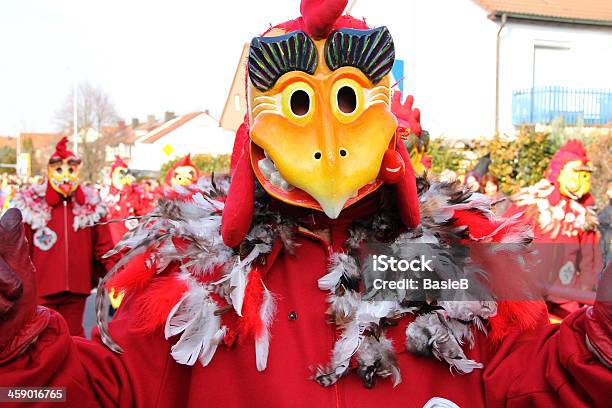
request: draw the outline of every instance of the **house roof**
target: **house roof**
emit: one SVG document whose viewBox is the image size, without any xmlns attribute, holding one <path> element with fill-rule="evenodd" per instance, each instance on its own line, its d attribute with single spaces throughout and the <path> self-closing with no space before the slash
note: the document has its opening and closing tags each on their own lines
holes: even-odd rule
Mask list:
<svg viewBox="0 0 612 408">
<path fill-rule="evenodd" d="M 220 126 L 225 129 L 228 130 L 236 131 L 243 121 L 246 113 L 246 88 L 245 84 L 246 78 L 246 68 L 248 55 L 250 47 L 250 43 L 245 43 L 237 66 L 234 75 L 232 83 L 226 99 L 224 107 L 220 120 Z M 239 110 L 235 109 L 237 108 L 235 98 L 238 97 L 239 106 Z"/>
<path fill-rule="evenodd" d="M 63 136 L 63 133 L 39 133 L 25 132 L 21 132 L 20 134 L 22 142 L 27 139 L 31 139 L 33 148 L 34 150 L 38 150 L 46 147 L 55 146 Z"/>
<path fill-rule="evenodd" d="M 105 126 L 102 129 L 102 133 L 108 140 L 108 144 L 112 146 L 121 143 L 129 144 L 133 143 L 136 138 L 136 133 L 131 126 L 126 125 L 124 121 L 118 121 L 115 125 Z"/>
<path fill-rule="evenodd" d="M 160 139 L 164 136 L 171 132 L 195 118 L 200 115 L 207 114 L 204 112 L 192 112 L 173 119 L 154 129 L 138 140 L 142 143 L 153 143 Z"/>
<path fill-rule="evenodd" d="M 0 136 L 0 148 L 7 147 L 17 148 L 16 147 L 16 143 L 17 139 L 16 137 L 6 136 Z"/>
<path fill-rule="evenodd" d="M 506 14 L 510 17 L 533 20 L 550 21 L 555 21 L 569 23 L 612 26 L 612 1 L 608 0 L 583 0 L 579 1 L 573 0 L 473 0 L 490 14 L 496 17 Z"/>
</svg>

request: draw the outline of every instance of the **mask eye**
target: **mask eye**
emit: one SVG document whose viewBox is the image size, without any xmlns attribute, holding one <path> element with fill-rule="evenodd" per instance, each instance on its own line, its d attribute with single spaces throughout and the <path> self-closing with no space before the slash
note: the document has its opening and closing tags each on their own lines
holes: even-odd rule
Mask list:
<svg viewBox="0 0 612 408">
<path fill-rule="evenodd" d="M 286 87 L 282 92 L 282 111 L 284 116 L 299 124 L 304 124 L 309 121 L 313 114 L 314 108 L 314 92 L 308 84 L 304 82 L 295 82 Z"/>
<path fill-rule="evenodd" d="M 309 95 L 305 91 L 301 89 L 296 89 L 292 94 L 290 98 L 290 108 L 292 113 L 296 116 L 301 117 L 305 115 L 309 112 L 310 108 L 310 99 Z"/>
<path fill-rule="evenodd" d="M 351 114 L 356 110 L 357 106 L 357 96 L 354 89 L 349 86 L 342 86 L 337 93 L 337 104 L 340 111 L 345 114 Z"/>
<path fill-rule="evenodd" d="M 56 173 L 61 174 L 62 172 L 62 168 L 60 167 L 58 167 L 55 169 Z"/>
<path fill-rule="evenodd" d="M 354 80 L 349 78 L 342 78 L 333 85 L 331 98 L 332 104 L 332 110 L 336 118 L 342 123 L 349 123 L 355 120 L 360 116 L 364 109 L 364 90 L 362 86 Z"/>
</svg>

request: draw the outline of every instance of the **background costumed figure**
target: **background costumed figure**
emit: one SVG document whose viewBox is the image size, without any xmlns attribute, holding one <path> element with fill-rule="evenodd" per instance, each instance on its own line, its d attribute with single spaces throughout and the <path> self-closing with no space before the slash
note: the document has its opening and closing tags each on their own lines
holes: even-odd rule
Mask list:
<svg viewBox="0 0 612 408">
<path fill-rule="evenodd" d="M 166 186 L 170 187 L 181 186 L 189 186 L 196 183 L 200 177 L 200 170 L 191 162 L 190 153 L 182 159 L 175 163 L 168 171 L 165 178 Z"/>
<path fill-rule="evenodd" d="M 590 193 L 590 180 L 592 168 L 584 148 L 578 140 L 570 140 L 553 156 L 546 171 L 545 178 L 533 186 L 525 188 L 512 198 L 515 207 L 511 208 L 508 213 L 524 211 L 533 224 L 537 243 L 550 245 L 541 245 L 541 250 L 547 252 L 545 267 L 550 276 L 547 280 L 552 283 L 551 298 L 561 302 L 563 297 L 555 294 L 558 288 L 571 288 L 583 291 L 595 291 L 602 265 L 597 228 L 597 216 L 594 210 L 595 201 Z"/>
<path fill-rule="evenodd" d="M 605 405 L 612 376 L 604 364 L 612 362 L 609 341 L 611 309 L 605 302 L 575 313 L 558 326 L 549 326 L 541 303 L 511 303 L 468 290 L 451 302 L 436 290 L 392 292 L 384 299 L 369 298 L 364 290 L 376 275 L 363 263 L 367 245 L 378 245 L 411 259 L 426 252 L 440 260 L 429 277 L 437 282 L 467 277 L 480 289 L 512 283 L 500 273 L 519 268 L 532 236 L 518 218 L 493 219 L 487 197 L 472 195 L 457 183 L 437 183 L 415 177 L 407 149 L 397 134 L 397 118 L 392 114 L 389 76 L 395 53 L 392 37 L 385 27 L 371 29 L 364 22 L 342 14 L 347 1 L 303 0 L 300 18 L 280 24 L 252 40 L 247 64 L 249 115 L 236 134 L 228 193 L 210 184 L 174 189 L 175 195 L 161 199 L 157 208 L 111 252 L 124 254 L 98 290 L 99 329 L 91 341 L 67 336 L 60 317 L 52 313 L 43 329 L 33 315 L 34 302 L 17 303 L 17 311 L 28 311 L 30 324 L 20 325 L 22 315 L 4 320 L 0 333 L 16 332 L 1 353 L 20 357 L 0 362 L 0 383 L 9 385 L 35 382 L 34 375 L 20 368 L 23 361 L 35 357 L 48 385 L 65 384 L 74 404 L 96 403 L 101 406 L 222 406 L 226 407 L 449 406 L 567 406 Z M 31 270 L 24 265 L 22 252 L 0 250 L 10 268 L 0 268 L 3 295 L 14 302 L 17 276 L 28 289 Z M 123 289 L 127 296 L 110 324 L 105 319 L 105 287 Z M 8 244 L 19 243 L 19 230 L 12 227 L 13 212 L 0 222 Z M 75 350 L 58 371 L 55 357 L 58 347 Z M 37 332 L 39 340 L 25 348 L 23 340 Z"/>
<path fill-rule="evenodd" d="M 14 200 L 15 207 L 21 210 L 30 247 L 29 252 L 37 271 L 36 275 L 39 303 L 59 311 L 67 321 L 71 334 L 83 335 L 82 320 L 85 302 L 93 286 L 112 264 L 111 260 L 102 258 L 113 246 L 108 226 L 95 224 L 104 221 L 107 214 L 107 208 L 94 189 L 80 185 L 79 180 L 81 161 L 75 154 L 67 149 L 67 140 L 65 136 L 58 144 L 48 163 L 47 182 L 19 191 Z"/>
<path fill-rule="evenodd" d="M 104 196 L 104 200 L 109 210 L 107 219 L 117 222 L 111 222 L 109 226 L 114 244 L 120 241 L 126 232 L 134 228 L 138 225 L 138 220 L 132 217 L 139 217 L 145 215 L 154 208 L 155 202 L 155 197 L 144 190 L 144 186 L 136 184 L 134 176 L 130 173 L 128 165 L 117 155 L 115 161 L 111 167 L 110 172 L 110 178 L 111 182 L 108 189 L 108 193 Z"/>
</svg>

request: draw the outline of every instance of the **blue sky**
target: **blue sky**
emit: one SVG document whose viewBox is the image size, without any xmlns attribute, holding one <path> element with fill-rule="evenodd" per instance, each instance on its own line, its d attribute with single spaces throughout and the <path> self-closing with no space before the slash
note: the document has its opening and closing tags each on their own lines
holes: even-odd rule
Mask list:
<svg viewBox="0 0 612 408">
<path fill-rule="evenodd" d="M 133 117 L 144 119 L 147 114 L 156 114 L 159 118 L 166 109 L 181 113 L 209 108 L 214 115 L 220 115 L 244 43 L 265 30 L 268 26 L 299 15 L 299 0 L 220 1 L 198 0 L 159 1 L 143 0 L 107 0 L 103 1 L 81 0 L 1 0 L 0 8 L 0 135 L 13 135 L 18 131 L 53 131 L 57 128 L 52 118 L 71 88 L 73 80 L 88 81 L 103 88 L 112 98 L 120 114 L 129 121 Z"/>
</svg>

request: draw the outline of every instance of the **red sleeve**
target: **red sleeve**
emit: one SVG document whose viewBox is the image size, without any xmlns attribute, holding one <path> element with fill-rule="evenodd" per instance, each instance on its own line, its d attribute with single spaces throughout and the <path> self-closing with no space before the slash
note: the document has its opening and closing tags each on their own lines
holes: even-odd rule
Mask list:
<svg viewBox="0 0 612 408">
<path fill-rule="evenodd" d="M 121 354 L 114 353 L 102 344 L 96 328 L 92 334 L 92 340 L 70 336 L 65 322 L 57 312 L 51 311 L 52 315 L 47 327 L 41 332 L 36 341 L 27 348 L 25 353 L 0 365 L 0 386 L 65 387 L 69 407 L 119 407 L 184 406 L 189 393 L 180 391 L 185 389 L 190 379 L 191 367 L 174 363 L 170 353 L 171 344 L 165 340 L 161 331 L 146 336 L 131 329 L 130 312 L 132 302 L 128 295 L 109 326 L 111 335 L 124 350 Z"/>
<path fill-rule="evenodd" d="M 23 223 L 25 232 L 26 239 L 27 239 L 30 257 L 32 256 L 33 252 L 33 233 L 32 229 L 30 225 L 26 223 Z"/>
<path fill-rule="evenodd" d="M 108 224 L 100 224 L 94 227 L 94 258 L 99 267 L 94 272 L 94 281 L 97 282 L 97 280 L 105 275 L 107 271 L 109 271 L 119 259 L 119 254 L 108 258 L 104 258 L 104 255 L 114 247 L 111 231 Z M 100 221 L 106 221 L 105 219 Z"/>
<path fill-rule="evenodd" d="M 612 387 L 612 372 L 603 366 L 599 360 L 587 349 L 585 342 L 585 310 L 582 309 L 567 317 L 560 325 L 545 325 L 535 332 L 527 334 L 507 336 L 500 345 L 493 345 L 489 342 L 483 350 L 483 360 L 485 367 L 483 377 L 487 406 L 524 407 L 528 406 L 557 407 L 584 407 L 607 406 L 609 402 L 609 391 Z"/>
<path fill-rule="evenodd" d="M 51 316 L 46 328 L 39 335 L 35 343 L 29 346 L 23 354 L 0 365 L 0 385 L 8 387 L 65 387 L 67 405 L 77 407 L 115 407 L 119 401 L 131 402 L 130 386 L 124 371 L 117 363 L 111 363 L 112 356 L 108 356 L 109 351 L 81 349 L 80 343 L 89 343 L 87 340 L 70 336 L 66 324 L 61 316 L 56 312 L 50 310 Z M 100 381 L 91 377 L 87 370 L 93 365 L 100 374 L 108 375 L 105 379 L 105 391 L 103 395 L 97 395 L 99 391 L 98 385 Z M 104 394 L 112 397 L 104 399 Z M 8 404 L 3 406 L 19 406 Z M 131 406 L 127 404 L 121 406 Z"/>
<path fill-rule="evenodd" d="M 595 286 L 596 287 L 599 276 L 603 268 L 602 260 L 599 243 L 599 234 L 595 231 L 589 231 L 587 232 L 583 232 L 580 236 L 580 254 L 578 268 L 581 273 L 589 275 L 584 279 L 592 290 Z"/>
</svg>

